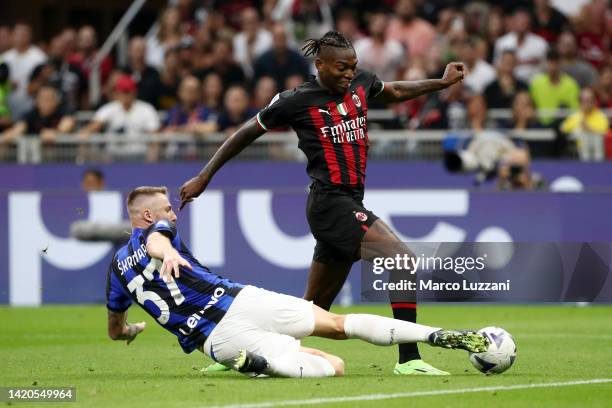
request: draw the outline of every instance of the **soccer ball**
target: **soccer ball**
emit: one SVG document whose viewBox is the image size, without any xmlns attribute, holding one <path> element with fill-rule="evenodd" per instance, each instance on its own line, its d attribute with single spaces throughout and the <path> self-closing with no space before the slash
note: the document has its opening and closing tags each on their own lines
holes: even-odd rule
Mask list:
<svg viewBox="0 0 612 408">
<path fill-rule="evenodd" d="M 499 374 L 510 368 L 516 359 L 516 347 L 513 338 L 508 332 L 501 328 L 497 327 L 486 327 L 478 331 L 478 332 L 486 336 L 490 343 L 487 351 L 480 353 L 470 353 L 469 358 L 473 366 L 480 371 L 486 374 Z"/>
</svg>

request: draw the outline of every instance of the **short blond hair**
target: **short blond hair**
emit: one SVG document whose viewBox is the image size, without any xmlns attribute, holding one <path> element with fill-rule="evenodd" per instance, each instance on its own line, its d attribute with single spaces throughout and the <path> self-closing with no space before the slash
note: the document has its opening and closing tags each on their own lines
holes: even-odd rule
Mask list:
<svg viewBox="0 0 612 408">
<path fill-rule="evenodd" d="M 129 191 L 126 202 L 128 209 L 130 208 L 137 197 L 144 195 L 154 195 L 159 193 L 163 194 L 167 196 L 168 194 L 168 190 L 166 186 L 141 186 Z"/>
</svg>

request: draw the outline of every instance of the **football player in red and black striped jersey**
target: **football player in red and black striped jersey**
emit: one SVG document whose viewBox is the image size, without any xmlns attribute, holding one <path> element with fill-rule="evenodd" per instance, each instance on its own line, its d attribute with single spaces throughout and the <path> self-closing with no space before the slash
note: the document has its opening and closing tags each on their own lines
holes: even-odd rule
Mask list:
<svg viewBox="0 0 612 408">
<path fill-rule="evenodd" d="M 430 80 L 383 82 L 374 74 L 357 68 L 358 61 L 351 42 L 340 33 L 331 31 L 319 39 L 308 40 L 303 49 L 306 56 L 313 55 L 317 74 L 304 84 L 276 95 L 269 104 L 231 136 L 219 149 L 199 174 L 188 181 L 180 188 L 181 208 L 203 192 L 216 172 L 229 160 L 260 136 L 271 129 L 291 126 L 297 134 L 299 147 L 308 158 L 307 171 L 312 181 L 307 206 L 307 218 L 316 243 L 307 286 L 304 298 L 327 310 L 341 289 L 354 262 L 367 255 L 361 253 L 361 243 L 381 243 L 391 257 L 400 252 L 411 253 L 387 225 L 374 214 L 363 206 L 363 200 L 368 148 L 367 119 L 368 99 L 375 99 L 384 102 L 402 102 L 420 95 L 444 89 L 462 80 L 465 74 L 463 63 L 449 63 L 442 78 Z M 415 344 L 401 344 L 398 362 L 393 370 L 397 374 L 415 374 L 444 375 L 448 374 L 422 361 Z M 396 301 L 391 297 L 394 318 L 416 322 L 416 303 Z"/>
</svg>

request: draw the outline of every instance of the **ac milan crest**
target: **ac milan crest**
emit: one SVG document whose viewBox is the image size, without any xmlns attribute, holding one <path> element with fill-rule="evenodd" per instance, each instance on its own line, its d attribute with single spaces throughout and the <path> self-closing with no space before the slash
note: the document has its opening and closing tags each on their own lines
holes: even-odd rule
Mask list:
<svg viewBox="0 0 612 408">
<path fill-rule="evenodd" d="M 357 94 L 353 94 L 352 97 L 352 99 L 356 107 L 359 108 L 361 107 L 361 101 L 358 95 Z"/>
</svg>

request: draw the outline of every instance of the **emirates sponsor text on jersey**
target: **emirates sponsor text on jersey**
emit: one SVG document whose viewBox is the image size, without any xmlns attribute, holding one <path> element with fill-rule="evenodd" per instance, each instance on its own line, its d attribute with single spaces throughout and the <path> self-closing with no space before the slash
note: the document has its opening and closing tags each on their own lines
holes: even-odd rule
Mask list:
<svg viewBox="0 0 612 408">
<path fill-rule="evenodd" d="M 359 116 L 354 119 L 344 120 L 338 124 L 333 126 L 324 126 L 319 128 L 323 136 L 327 138 L 330 137 L 333 143 L 351 143 L 358 140 L 365 139 L 366 131 L 366 118 L 363 116 Z"/>
</svg>

